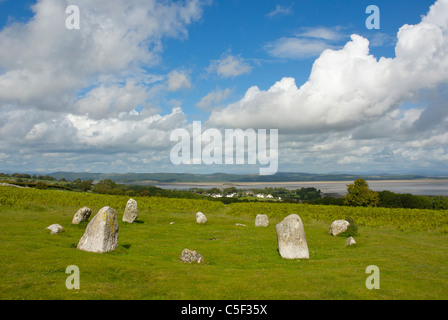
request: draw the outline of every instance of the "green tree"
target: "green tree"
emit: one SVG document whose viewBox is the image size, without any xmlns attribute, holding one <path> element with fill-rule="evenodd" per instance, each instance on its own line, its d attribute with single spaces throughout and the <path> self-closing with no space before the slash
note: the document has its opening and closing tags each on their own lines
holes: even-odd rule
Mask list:
<svg viewBox="0 0 448 320">
<path fill-rule="evenodd" d="M 86 180 L 82 181 L 82 180 L 78 178 L 69 184 L 69 188 L 70 187 L 77 190 L 84 191 L 84 192 L 88 191 L 92 188 L 93 180 Z"/>
<path fill-rule="evenodd" d="M 102 180 L 100 181 L 92 187 L 92 191 L 93 193 L 106 194 L 110 194 L 111 191 L 115 189 L 117 189 L 117 185 L 113 180 L 107 179 L 109 180 Z"/>
<path fill-rule="evenodd" d="M 380 201 L 379 206 L 383 207 L 392 208 L 402 208 L 403 206 L 400 196 L 400 194 L 397 194 L 390 191 L 385 190 L 380 192 L 379 191 Z"/>
<path fill-rule="evenodd" d="M 369 188 L 368 184 L 364 179 L 360 178 L 355 180 L 353 184 L 347 185 L 347 194 L 343 197 L 344 205 L 349 206 L 374 207 L 377 206 L 380 201 L 379 193 L 373 191 Z"/>
</svg>

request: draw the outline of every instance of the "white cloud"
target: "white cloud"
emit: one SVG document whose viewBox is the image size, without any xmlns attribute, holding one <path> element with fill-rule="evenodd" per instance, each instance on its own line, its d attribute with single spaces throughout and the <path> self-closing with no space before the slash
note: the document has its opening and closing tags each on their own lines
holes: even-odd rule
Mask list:
<svg viewBox="0 0 448 320">
<path fill-rule="evenodd" d="M 75 144 L 87 148 L 92 147 L 103 150 L 114 149 L 124 150 L 140 148 L 155 149 L 166 148 L 166 141 L 169 141 L 169 135 L 172 129 L 176 127 L 180 127 L 185 125 L 185 114 L 179 109 L 173 109 L 172 113 L 164 116 L 156 115 L 142 118 L 136 121 L 130 117 L 126 119 L 109 119 L 93 120 L 85 116 L 68 115 L 66 119 L 76 131 L 73 139 Z"/>
<path fill-rule="evenodd" d="M 297 37 L 312 38 L 332 41 L 336 41 L 341 39 L 345 37 L 345 35 L 341 33 L 341 27 L 337 26 L 332 28 L 328 27 L 318 26 L 320 27 L 311 27 L 303 28 L 303 31 L 296 34 Z"/>
<path fill-rule="evenodd" d="M 163 39 L 170 38 L 187 39 L 187 26 L 202 17 L 202 8 L 207 1 L 189 0 L 178 2 L 147 0 L 99 0 L 94 2 L 86 0 L 39 0 L 32 6 L 33 17 L 26 22 L 13 22 L 0 30 L 0 137 L 0 150 L 9 157 L 1 157 L 9 167 L 32 165 L 32 170 L 49 169 L 90 170 L 113 169 L 111 165 L 119 154 L 128 153 L 145 160 L 146 166 L 149 159 L 160 159 L 159 151 L 168 149 L 169 134 L 173 127 L 186 126 L 186 117 L 180 108 L 174 108 L 171 113 L 163 114 L 154 105 L 155 89 L 176 90 L 191 86 L 188 72 L 176 70 L 167 75 L 150 75 L 151 67 L 160 64 L 163 51 Z M 68 30 L 65 26 L 66 15 L 65 8 L 69 5 L 77 5 L 80 9 L 81 18 L 79 30 Z"/>
<path fill-rule="evenodd" d="M 336 49 L 340 48 L 334 43 L 337 41 L 345 37 L 345 35 L 341 33 L 341 27 L 335 27 L 331 28 L 325 27 L 307 27 L 309 28 L 304 28 L 293 36 L 280 38 L 265 45 L 264 48 L 271 56 L 279 58 L 296 59 L 300 59 L 319 56 L 325 49 Z"/>
<path fill-rule="evenodd" d="M 276 8 L 272 11 L 267 14 L 267 15 L 269 18 L 273 18 L 275 16 L 280 16 L 291 15 L 292 13 L 292 8 L 290 7 L 285 7 L 280 5 L 276 5 Z"/>
<path fill-rule="evenodd" d="M 232 91 L 232 90 L 227 88 L 223 90 L 219 89 L 216 90 L 211 92 L 202 98 L 196 105 L 200 108 L 204 110 L 215 107 L 228 98 Z"/>
<path fill-rule="evenodd" d="M 175 70 L 168 74 L 168 81 L 167 79 L 168 86 L 168 90 L 171 91 L 178 91 L 178 90 L 191 87 L 191 80 L 189 74 L 189 72 L 185 71 L 179 71 Z"/>
<path fill-rule="evenodd" d="M 332 45 L 323 40 L 317 39 L 312 39 L 292 37 L 285 37 L 275 40 L 274 42 L 266 44 L 265 49 L 271 56 L 279 58 L 299 59 L 317 56 L 321 53 L 326 49 L 334 48 L 336 47 Z"/>
<path fill-rule="evenodd" d="M 66 102 L 73 101 L 75 92 L 96 82 L 111 78 L 115 81 L 119 79 L 135 78 L 135 74 L 141 74 L 140 69 L 143 65 L 147 68 L 160 62 L 159 54 L 162 50 L 162 39 L 166 37 L 186 38 L 187 34 L 186 26 L 200 17 L 202 13 L 201 2 L 197 0 L 192 0 L 176 3 L 167 3 L 156 1 L 124 0 L 110 1 L 104 0 L 94 1 L 83 0 L 69 1 L 41 0 L 33 5 L 34 17 L 26 23 L 15 23 L 2 29 L 0 33 L 0 69 L 4 71 L 0 76 L 0 102 L 14 103 L 24 107 L 32 106 L 47 110 L 70 110 L 74 106 Z M 64 9 L 70 4 L 76 4 L 80 9 L 82 27 L 78 30 L 69 30 L 65 28 L 65 20 L 67 16 Z"/>
<path fill-rule="evenodd" d="M 44 151 L 52 150 L 56 147 L 60 150 L 75 152 L 81 152 L 95 149 L 95 153 L 135 152 L 135 150 L 147 151 L 164 149 L 169 148 L 165 145 L 173 128 L 186 126 L 186 117 L 180 108 L 174 108 L 170 114 L 162 115 L 156 114 L 151 116 L 135 115 L 129 113 L 127 117 L 102 119 L 93 119 L 85 115 L 77 115 L 71 114 L 63 115 L 59 114 L 55 119 L 55 114 L 32 125 L 26 125 L 24 141 L 20 142 L 19 147 L 37 147 Z M 16 122 L 15 126 L 20 127 L 20 123 Z"/>
<path fill-rule="evenodd" d="M 93 89 L 86 94 L 86 96 L 78 101 L 78 113 L 89 116 L 94 119 L 109 118 L 117 117 L 122 112 L 130 112 L 139 106 L 147 106 L 148 93 L 144 87 L 138 85 L 133 81 L 129 81 L 122 87 L 116 85 L 108 87 L 103 86 Z"/>
<path fill-rule="evenodd" d="M 419 90 L 434 88 L 440 84 L 448 82 L 448 38 L 447 34 L 448 22 L 438 17 L 448 15 L 448 9 L 438 5 L 437 12 L 433 6 L 430 12 L 419 25 L 404 25 L 397 34 L 396 58 L 382 58 L 378 60 L 369 53 L 369 41 L 359 35 L 352 35 L 351 40 L 341 50 L 325 50 L 315 62 L 307 82 L 298 88 L 293 78 L 283 78 L 266 91 L 253 87 L 247 91 L 245 97 L 224 109 L 213 112 L 209 121 L 213 125 L 248 127 L 278 128 L 298 132 L 338 130 L 348 130 L 370 121 L 378 119 L 397 108 L 405 101 L 417 95 Z M 444 24 L 438 25 L 427 22 L 435 20 Z"/>
<path fill-rule="evenodd" d="M 394 58 L 377 58 L 370 54 L 368 40 L 358 35 L 352 35 L 351 40 L 338 50 L 325 49 L 315 61 L 308 80 L 299 87 L 294 78 L 284 78 L 278 81 L 267 90 L 262 90 L 255 86 L 248 89 L 242 99 L 212 112 L 207 125 L 229 128 L 253 128 L 278 129 L 282 137 L 280 144 L 280 167 L 284 164 L 299 170 L 304 165 L 309 170 L 321 171 L 324 166 L 334 171 L 373 170 L 378 172 L 394 170 L 398 171 L 422 167 L 440 169 L 446 167 L 448 150 L 446 135 L 448 116 L 446 105 L 448 76 L 448 0 L 439 0 L 422 19 L 421 23 L 414 25 L 404 25 L 398 32 Z M 426 98 L 412 107 L 402 106 L 407 102 L 418 102 L 424 93 Z M 428 97 L 427 92 L 438 91 L 440 98 Z M 313 36 L 330 39 L 334 37 L 313 32 Z M 291 57 L 293 49 L 284 51 Z"/>
<path fill-rule="evenodd" d="M 9 156 L 9 155 L 5 153 L 0 153 L 0 161 L 2 161 L 10 157 Z"/>
<path fill-rule="evenodd" d="M 242 57 L 232 55 L 226 52 L 221 58 L 217 60 L 213 60 L 207 70 L 207 71 L 211 73 L 213 72 L 224 78 L 235 77 L 243 74 L 248 73 L 252 70 L 252 68 L 249 63 L 245 61 Z"/>
</svg>

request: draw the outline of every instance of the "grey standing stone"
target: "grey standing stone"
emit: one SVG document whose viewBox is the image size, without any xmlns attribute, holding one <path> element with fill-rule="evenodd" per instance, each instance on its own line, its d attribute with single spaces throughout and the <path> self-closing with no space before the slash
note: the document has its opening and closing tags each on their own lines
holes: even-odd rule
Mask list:
<svg viewBox="0 0 448 320">
<path fill-rule="evenodd" d="M 78 244 L 77 249 L 89 252 L 103 253 L 115 250 L 117 246 L 118 242 L 119 227 L 117 218 L 117 214 L 115 210 L 109 207 L 104 207 L 94 217 L 87 226 L 84 234 L 81 238 Z"/>
<path fill-rule="evenodd" d="M 138 217 L 138 207 L 137 202 L 133 199 L 129 199 L 129 200 L 127 203 L 123 217 L 122 221 L 123 220 L 125 222 L 131 223 L 135 222 Z"/>
<path fill-rule="evenodd" d="M 197 212 L 196 217 L 196 222 L 199 224 L 203 224 L 207 222 L 207 219 L 205 215 L 201 212 Z"/>
<path fill-rule="evenodd" d="M 282 257 L 286 259 L 309 259 L 309 252 L 308 248 L 303 224 L 301 219 L 297 214 L 293 214 L 286 217 L 283 221 L 276 225 L 277 237 L 279 252 Z"/>
<path fill-rule="evenodd" d="M 54 224 L 49 226 L 45 229 L 47 229 L 51 231 L 50 234 L 56 234 L 64 231 L 64 229 L 61 225 L 57 224 Z"/>
<path fill-rule="evenodd" d="M 346 242 L 345 245 L 345 246 L 349 246 L 357 244 L 356 243 L 355 239 L 353 237 L 349 237 Z"/>
<path fill-rule="evenodd" d="M 90 217 L 92 212 L 90 208 L 86 207 L 82 207 L 84 208 L 79 209 L 74 216 L 72 222 L 72 224 L 78 224 L 82 222 L 87 221 Z"/>
<path fill-rule="evenodd" d="M 197 252 L 188 249 L 184 249 L 181 255 L 180 259 L 182 262 L 189 263 L 197 262 L 198 263 L 203 263 L 203 256 Z"/>
<path fill-rule="evenodd" d="M 263 214 L 259 214 L 256 216 L 255 223 L 255 227 L 268 227 L 269 225 L 269 219 L 267 215 Z"/>
<path fill-rule="evenodd" d="M 336 220 L 331 224 L 329 232 L 331 235 L 336 236 L 346 231 L 348 228 L 350 224 L 348 221 L 344 220 Z"/>
</svg>

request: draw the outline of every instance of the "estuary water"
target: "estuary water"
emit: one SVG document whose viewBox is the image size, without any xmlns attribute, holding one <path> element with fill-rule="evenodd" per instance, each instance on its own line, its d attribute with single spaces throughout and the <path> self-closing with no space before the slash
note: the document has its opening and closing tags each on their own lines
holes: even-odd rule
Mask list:
<svg viewBox="0 0 448 320">
<path fill-rule="evenodd" d="M 324 194 L 341 196 L 346 194 L 347 185 L 353 183 L 353 181 L 315 181 L 311 182 L 286 182 L 264 183 L 178 183 L 166 184 L 158 183 L 153 185 L 161 188 L 177 190 L 187 190 L 191 188 L 202 188 L 206 189 L 217 188 L 225 188 L 233 186 L 239 189 L 263 189 L 266 187 L 271 187 L 291 189 L 296 189 L 312 187 L 321 190 Z M 419 180 L 378 180 L 367 181 L 371 189 L 375 191 L 380 191 L 387 190 L 396 193 L 409 193 L 415 195 L 439 195 L 448 196 L 448 179 L 421 179 Z"/>
</svg>

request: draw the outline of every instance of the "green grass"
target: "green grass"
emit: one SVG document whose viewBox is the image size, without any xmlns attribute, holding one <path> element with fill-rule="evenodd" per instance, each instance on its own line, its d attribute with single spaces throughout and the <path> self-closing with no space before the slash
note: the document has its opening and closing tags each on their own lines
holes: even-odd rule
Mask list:
<svg viewBox="0 0 448 320">
<path fill-rule="evenodd" d="M 36 202 L 30 202 L 20 208 L 4 205 L 0 207 L 0 299 L 173 299 L 177 300 L 204 299 L 268 299 L 448 299 L 448 233 L 417 231 L 401 231 L 391 228 L 359 226 L 356 246 L 344 248 L 345 238 L 328 235 L 329 223 L 305 214 L 303 218 L 310 254 L 310 260 L 283 260 L 277 252 L 275 225 L 283 218 L 281 214 L 271 215 L 269 228 L 254 228 L 254 217 L 257 212 L 229 215 L 232 211 L 231 207 L 225 206 L 204 210 L 209 221 L 204 225 L 196 225 L 195 218 L 198 202 L 191 200 L 191 206 L 182 209 L 173 198 L 173 208 L 157 206 L 160 199 L 148 198 L 149 206 L 142 206 L 137 224 L 125 224 L 121 220 L 125 203 L 117 209 L 120 227 L 118 248 L 114 252 L 103 254 L 89 253 L 77 250 L 76 246 L 87 224 L 71 225 L 71 220 L 79 207 Z M 368 265 L 377 265 L 380 269 L 381 290 L 369 290 L 364 286 L 368 276 L 365 272 Z M 80 290 L 68 290 L 64 284 L 68 276 L 65 271 L 70 264 L 80 268 Z M 178 260 L 184 248 L 194 249 L 204 256 L 205 264 L 185 264 Z M 44 228 L 57 222 L 65 228 L 65 233 L 52 235 Z M 246 227 L 236 226 L 236 222 L 246 224 Z"/>
</svg>

